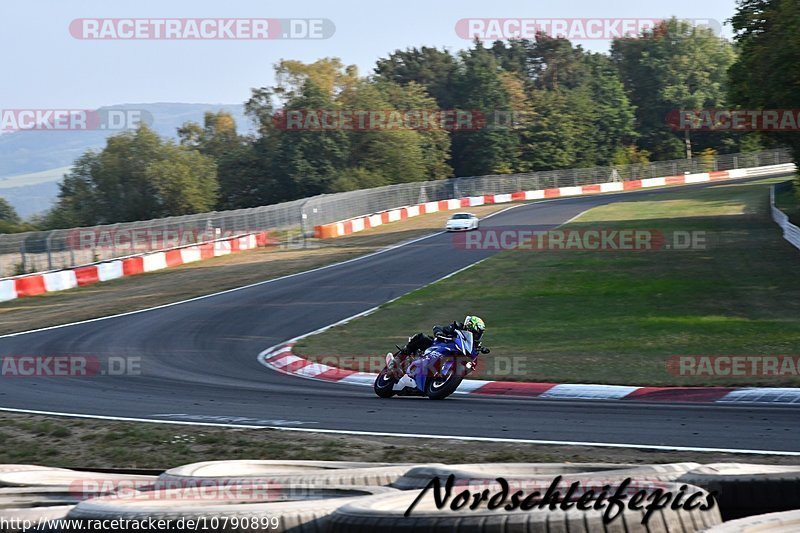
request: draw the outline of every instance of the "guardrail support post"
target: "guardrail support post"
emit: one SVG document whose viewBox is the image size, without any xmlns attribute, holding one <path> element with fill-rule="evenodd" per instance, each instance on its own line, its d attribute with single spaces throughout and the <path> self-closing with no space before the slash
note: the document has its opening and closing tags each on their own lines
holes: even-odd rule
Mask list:
<svg viewBox="0 0 800 533">
<path fill-rule="evenodd" d="M 53 270 L 52 252 L 51 241 L 53 236 L 53 232 L 50 232 L 46 240 L 47 259 L 48 263 L 48 270 Z"/>
<path fill-rule="evenodd" d="M 21 266 L 21 273 L 27 273 L 26 254 L 25 243 L 24 239 L 20 244 Z"/>
<path fill-rule="evenodd" d="M 301 225 L 302 247 L 305 249 L 307 246 L 307 235 L 306 235 L 308 228 L 308 216 L 306 212 L 306 205 L 309 200 L 305 200 L 300 206 L 301 218 Z"/>
</svg>

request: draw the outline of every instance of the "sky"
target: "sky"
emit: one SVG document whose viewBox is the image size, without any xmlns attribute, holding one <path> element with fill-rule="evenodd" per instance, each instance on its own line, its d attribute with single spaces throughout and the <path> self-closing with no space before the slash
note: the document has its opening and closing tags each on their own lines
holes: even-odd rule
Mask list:
<svg viewBox="0 0 800 533">
<path fill-rule="evenodd" d="M 457 34 L 456 23 L 462 19 L 511 19 L 542 20 L 603 19 L 610 20 L 659 19 L 674 16 L 686 19 L 709 19 L 723 25 L 735 12 L 735 0 L 691 0 L 649 1 L 635 0 L 485 1 L 463 0 L 340 1 L 198 0 L 9 0 L 0 3 L 0 50 L 4 50 L 0 89 L 0 109 L 93 109 L 106 105 L 147 102 L 242 103 L 249 97 L 250 88 L 273 84 L 273 65 L 283 58 L 310 62 L 329 55 L 341 58 L 345 64 L 355 64 L 363 75 L 371 72 L 376 60 L 397 49 L 423 45 L 449 48 L 452 52 L 470 46 L 470 41 Z M 179 18 L 267 18 L 328 19 L 336 26 L 332 36 L 326 39 L 216 40 L 91 40 L 74 38 L 69 29 L 73 20 L 108 18 L 168 19 Z M 609 40 L 575 41 L 592 51 L 608 51 Z M 722 28 L 722 35 L 730 37 L 730 26 Z"/>
</svg>

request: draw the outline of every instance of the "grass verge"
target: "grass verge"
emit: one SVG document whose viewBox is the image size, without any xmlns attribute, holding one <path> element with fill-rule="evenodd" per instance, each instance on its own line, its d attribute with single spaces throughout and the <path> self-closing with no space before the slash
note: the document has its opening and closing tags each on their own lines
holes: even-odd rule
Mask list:
<svg viewBox="0 0 800 533">
<path fill-rule="evenodd" d="M 333 353 L 357 360 L 365 354 L 384 353 L 411 333 L 473 313 L 483 317 L 489 326 L 486 342 L 494 352 L 484 359 L 477 377 L 506 380 L 649 385 L 800 386 L 798 375 L 781 377 L 681 376 L 668 372 L 667 363 L 675 355 L 800 355 L 800 278 L 795 274 L 800 262 L 800 252 L 784 241 L 768 214 L 768 185 L 786 179 L 781 178 L 626 199 L 591 210 L 567 226 L 571 229 L 657 229 L 670 239 L 677 232 L 704 231 L 705 249 L 627 252 L 619 251 L 506 251 L 460 274 L 402 298 L 365 317 L 299 342 L 298 352 L 316 359 Z"/>
<path fill-rule="evenodd" d="M 450 440 L 351 436 L 255 429 L 251 430 L 78 419 L 6 413 L 0 415 L 0 464 L 38 464 L 56 467 L 77 468 L 112 468 L 165 469 L 198 461 L 248 459 L 373 461 L 380 462 L 429 462 L 434 458 L 444 458 L 444 462 L 452 462 L 454 447 L 464 447 L 462 442 Z M 564 446 L 481 442 L 477 453 L 469 453 L 462 462 L 589 462 L 656 463 L 693 461 L 700 462 L 752 462 L 774 464 L 796 464 L 797 458 L 789 456 L 761 455 L 742 455 L 712 452 L 676 452 L 582 446 L 578 447 Z"/>
</svg>

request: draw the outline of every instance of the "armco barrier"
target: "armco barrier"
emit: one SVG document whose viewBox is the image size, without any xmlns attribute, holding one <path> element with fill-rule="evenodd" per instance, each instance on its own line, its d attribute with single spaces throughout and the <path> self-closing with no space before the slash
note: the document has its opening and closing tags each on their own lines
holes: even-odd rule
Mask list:
<svg viewBox="0 0 800 533">
<path fill-rule="evenodd" d="M 169 268 L 200 260 L 265 246 L 272 243 L 266 231 L 202 244 L 162 251 L 86 266 L 0 280 L 0 302 L 52 292 L 62 291 L 120 278 Z"/>
<path fill-rule="evenodd" d="M 47 292 L 53 292 L 71 289 L 77 287 L 78 283 L 76 277 L 76 273 L 73 271 L 57 271 L 49 273 L 43 275 L 45 288 Z"/>
<path fill-rule="evenodd" d="M 100 282 L 100 279 L 98 266 L 89 266 L 78 268 L 73 271 L 75 275 L 78 286 L 85 286 Z"/>
<path fill-rule="evenodd" d="M 16 280 L 4 280 L 0 282 L 0 301 L 6 301 L 15 299 L 18 297 L 16 287 Z"/>
<path fill-rule="evenodd" d="M 144 262 L 143 257 L 131 257 L 123 260 L 123 275 L 128 276 L 140 274 L 144 273 Z"/>
<path fill-rule="evenodd" d="M 41 275 L 39 276 L 35 276 L 20 278 L 15 280 L 16 284 L 16 293 L 17 297 L 36 296 L 47 292 L 45 285 L 45 277 Z"/>
<path fill-rule="evenodd" d="M 122 261 L 114 261 L 107 263 L 102 263 L 97 266 L 98 277 L 101 282 L 107 281 L 119 278 L 124 276 L 123 264 Z"/>
<path fill-rule="evenodd" d="M 770 194 L 770 204 L 772 219 L 782 228 L 784 240 L 785 239 L 796 248 L 800 250 L 800 228 L 790 222 L 788 216 L 782 211 L 775 206 L 775 193 L 779 190 L 791 187 L 792 182 L 786 182 L 771 187 Z"/>
<path fill-rule="evenodd" d="M 795 164 L 783 164 L 770 166 L 651 178 L 621 182 L 611 182 L 578 186 L 553 188 L 529 191 L 520 191 L 508 194 L 491 194 L 430 202 L 408 206 L 404 206 L 381 212 L 322 225 L 315 226 L 314 233 L 317 238 L 325 239 L 338 237 L 361 231 L 387 223 L 438 211 L 447 211 L 484 205 L 595 194 L 626 191 L 654 187 L 673 186 L 758 176 L 766 176 L 786 173 L 795 171 Z"/>
</svg>

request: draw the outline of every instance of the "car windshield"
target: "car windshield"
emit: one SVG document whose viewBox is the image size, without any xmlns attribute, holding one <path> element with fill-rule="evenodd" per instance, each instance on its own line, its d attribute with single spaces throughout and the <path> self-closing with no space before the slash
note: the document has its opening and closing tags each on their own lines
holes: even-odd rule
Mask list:
<svg viewBox="0 0 800 533">
<path fill-rule="evenodd" d="M 455 214 L 452 218 L 452 220 L 459 220 L 470 219 L 471 217 L 471 215 L 469 214 L 463 213 L 461 214 Z"/>
</svg>

